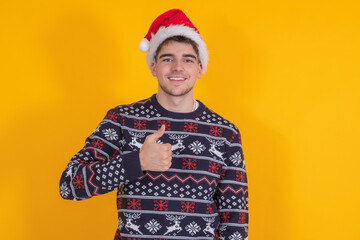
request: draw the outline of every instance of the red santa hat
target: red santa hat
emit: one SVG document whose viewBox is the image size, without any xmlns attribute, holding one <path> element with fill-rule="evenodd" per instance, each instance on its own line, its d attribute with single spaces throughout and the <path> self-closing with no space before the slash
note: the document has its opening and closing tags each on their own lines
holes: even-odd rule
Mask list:
<svg viewBox="0 0 360 240">
<path fill-rule="evenodd" d="M 151 25 L 149 30 L 146 36 L 140 41 L 139 46 L 140 51 L 147 52 L 146 58 L 149 69 L 150 69 L 155 60 L 154 57 L 157 49 L 162 42 L 168 38 L 175 36 L 183 36 L 188 38 L 194 41 L 198 45 L 199 55 L 199 60 L 202 65 L 202 73 L 204 73 L 206 69 L 208 61 L 208 54 L 205 42 L 203 40 L 199 32 L 186 15 L 179 9 L 173 9 L 164 13 L 157 17 Z"/>
</svg>

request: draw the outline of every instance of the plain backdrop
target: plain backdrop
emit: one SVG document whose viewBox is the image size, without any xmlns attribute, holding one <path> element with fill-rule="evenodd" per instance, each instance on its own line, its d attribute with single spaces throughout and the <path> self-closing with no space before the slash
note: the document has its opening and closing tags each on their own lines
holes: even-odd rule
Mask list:
<svg viewBox="0 0 360 240">
<path fill-rule="evenodd" d="M 157 83 L 147 68 L 145 54 L 138 51 L 138 43 L 146 34 L 151 23 L 158 15 L 171 8 L 181 8 L 200 31 L 210 52 L 208 70 L 196 84 L 195 96 L 210 108 L 237 125 L 241 132 L 249 185 L 250 240 L 301 240 L 360 239 L 359 129 L 360 115 L 360 46 L 360 6 L 358 1 L 341 0 L 319 0 L 197 1 L 145 1 L 85 0 L 39 1 L 1 0 L 0 5 L 0 104 L 1 108 L 0 129 L 1 166 L 0 175 L 0 239 L 113 239 L 117 225 L 117 217 L 115 192 L 80 202 L 63 200 L 59 194 L 59 179 L 70 158 L 81 149 L 87 136 L 91 134 L 110 108 L 150 97 L 157 89 Z"/>
</svg>

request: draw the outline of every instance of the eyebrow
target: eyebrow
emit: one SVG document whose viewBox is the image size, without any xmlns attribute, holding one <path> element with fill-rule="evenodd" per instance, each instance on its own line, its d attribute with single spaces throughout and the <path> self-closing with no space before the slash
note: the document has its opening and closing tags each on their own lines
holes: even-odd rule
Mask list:
<svg viewBox="0 0 360 240">
<path fill-rule="evenodd" d="M 166 57 L 174 57 L 174 55 L 172 54 L 163 54 L 159 56 L 159 59 Z"/>
<path fill-rule="evenodd" d="M 187 57 L 194 58 L 196 60 L 197 59 L 195 55 L 191 54 L 184 54 L 183 57 Z"/>
<path fill-rule="evenodd" d="M 159 59 L 166 57 L 174 57 L 174 54 L 163 54 L 159 56 Z M 196 60 L 197 59 L 195 55 L 191 54 L 183 54 L 183 57 L 188 57 L 192 58 Z"/>
</svg>

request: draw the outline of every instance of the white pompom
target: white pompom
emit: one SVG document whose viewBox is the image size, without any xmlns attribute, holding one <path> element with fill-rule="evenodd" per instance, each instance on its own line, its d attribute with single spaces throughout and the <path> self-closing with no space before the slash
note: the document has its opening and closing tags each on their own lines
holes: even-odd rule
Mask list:
<svg viewBox="0 0 360 240">
<path fill-rule="evenodd" d="M 139 48 L 141 52 L 147 52 L 149 49 L 149 45 L 150 45 L 148 40 L 145 38 L 144 38 L 140 41 L 139 46 Z"/>
</svg>

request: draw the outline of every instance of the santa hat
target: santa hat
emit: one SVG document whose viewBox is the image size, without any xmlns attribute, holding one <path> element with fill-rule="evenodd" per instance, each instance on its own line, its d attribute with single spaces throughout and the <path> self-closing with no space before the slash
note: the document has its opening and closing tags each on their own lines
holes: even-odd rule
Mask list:
<svg viewBox="0 0 360 240">
<path fill-rule="evenodd" d="M 149 69 L 151 70 L 151 67 L 155 60 L 154 57 L 157 49 L 162 42 L 168 38 L 175 36 L 183 36 L 192 40 L 197 43 L 199 52 L 198 57 L 202 65 L 202 73 L 205 72 L 208 61 L 208 54 L 205 42 L 203 40 L 199 32 L 184 13 L 179 9 L 172 9 L 162 14 L 154 20 L 146 36 L 140 41 L 139 46 L 140 51 L 147 52 L 146 58 Z"/>
</svg>

